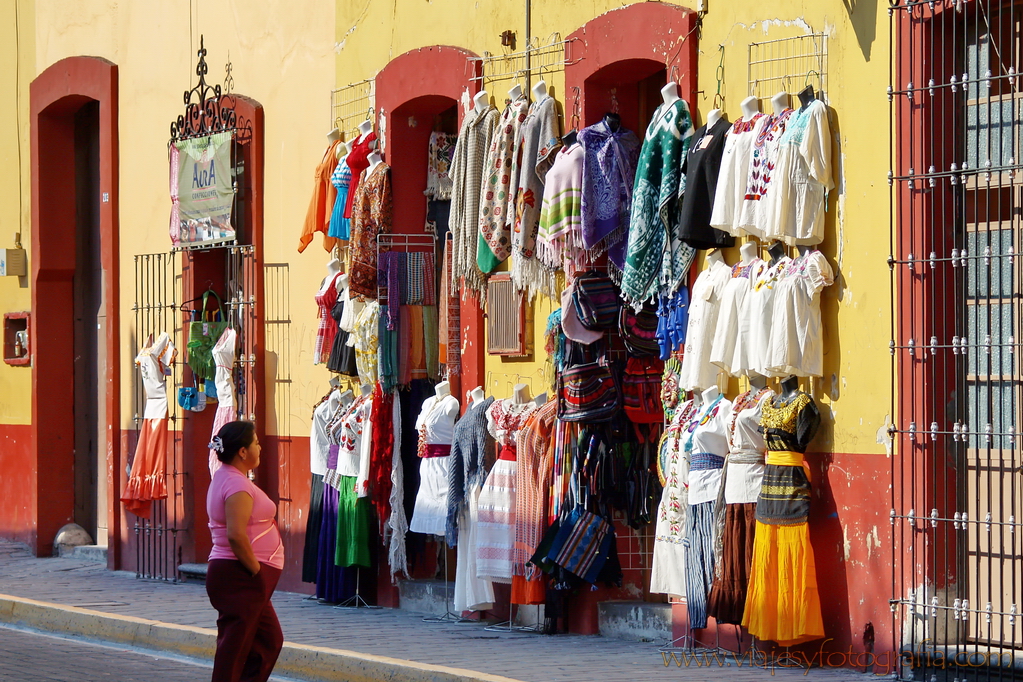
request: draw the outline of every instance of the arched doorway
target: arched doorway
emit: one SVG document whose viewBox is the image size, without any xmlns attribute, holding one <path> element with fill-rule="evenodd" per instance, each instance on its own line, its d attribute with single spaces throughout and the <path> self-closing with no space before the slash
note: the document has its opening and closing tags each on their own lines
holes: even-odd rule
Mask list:
<svg viewBox="0 0 1023 682">
<path fill-rule="evenodd" d="M 31 462 L 33 547 L 38 555 L 49 555 L 57 529 L 72 520 L 84 526 L 102 545 L 120 520 L 118 472 L 122 467 L 120 447 L 120 392 L 118 220 L 118 66 L 102 58 L 73 56 L 51 65 L 30 85 L 32 213 L 32 308 L 31 343 L 33 367 Z M 112 568 L 119 562 L 115 541 L 107 563 Z"/>
</svg>

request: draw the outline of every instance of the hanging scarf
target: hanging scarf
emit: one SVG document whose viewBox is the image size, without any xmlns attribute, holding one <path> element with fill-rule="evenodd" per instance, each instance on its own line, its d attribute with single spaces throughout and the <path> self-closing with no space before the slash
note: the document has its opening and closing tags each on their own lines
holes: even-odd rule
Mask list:
<svg viewBox="0 0 1023 682">
<path fill-rule="evenodd" d="M 528 116 L 522 124 L 519 148 L 513 170 L 513 178 L 518 178 L 515 188 L 516 210 L 516 223 L 512 238 L 512 280 L 517 290 L 526 291 L 530 301 L 538 290 L 554 299 L 555 294 L 554 275 L 536 259 L 536 241 L 543 191 L 544 179 L 554 160 L 554 155 L 562 145 L 560 138 L 560 124 L 555 101 L 549 96 L 532 105 Z"/>
<path fill-rule="evenodd" d="M 523 96 L 506 106 L 488 153 L 479 216 L 479 235 L 477 251 L 477 264 L 482 272 L 488 274 L 509 257 L 511 246 L 511 231 L 514 215 L 514 197 L 512 193 L 512 171 L 521 123 L 526 119 L 528 100 Z"/>
<path fill-rule="evenodd" d="M 391 453 L 394 433 L 390 423 L 393 416 L 393 394 L 384 391 L 380 383 L 374 387 L 370 420 L 372 425 L 371 434 L 371 450 L 369 476 L 370 499 L 382 527 L 390 517 L 391 476 Z"/>
<path fill-rule="evenodd" d="M 391 483 L 390 505 L 391 511 L 389 522 L 391 533 L 388 556 L 392 584 L 397 584 L 398 574 L 408 576 L 408 570 L 405 540 L 409 528 L 404 506 L 404 475 L 401 454 L 401 420 L 400 401 L 395 394 L 392 404 L 392 417 L 389 426 L 393 431 Z"/>
<path fill-rule="evenodd" d="M 452 289 L 456 293 L 463 282 L 467 289 L 479 293 L 484 292 L 484 281 L 476 262 L 481 191 L 485 160 L 497 125 L 498 113 L 496 109 L 490 108 L 481 113 L 472 108 L 466 112 L 456 145 L 450 172 L 453 181 L 451 213 L 449 223 L 454 243 Z"/>
<path fill-rule="evenodd" d="M 625 264 L 622 281 L 622 296 L 638 310 L 642 303 L 652 298 L 663 288 L 670 294 L 684 279 L 696 251 L 678 239 L 678 206 L 685 188 L 685 177 L 681 172 L 682 161 L 685 157 L 694 131 L 688 106 L 684 100 L 679 100 L 669 106 L 660 105 L 651 120 L 640 154 L 634 188 Z"/>
<path fill-rule="evenodd" d="M 613 246 L 627 240 L 633 188 L 641 144 L 633 131 L 621 128 L 613 132 L 606 122 L 602 121 L 579 132 L 578 140 L 584 149 L 582 199 L 582 237 L 584 245 L 594 257 Z M 624 269 L 624 248 L 610 250 L 611 263 L 619 272 Z"/>
<path fill-rule="evenodd" d="M 424 195 L 433 200 L 450 200 L 452 192 L 452 181 L 449 174 L 452 159 L 457 139 L 456 135 L 436 131 L 431 134 L 428 151 L 427 188 Z"/>
</svg>

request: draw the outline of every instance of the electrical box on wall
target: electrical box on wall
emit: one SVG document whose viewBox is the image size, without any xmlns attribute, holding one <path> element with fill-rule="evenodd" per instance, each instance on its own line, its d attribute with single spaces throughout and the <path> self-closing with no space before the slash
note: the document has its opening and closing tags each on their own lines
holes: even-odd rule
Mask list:
<svg viewBox="0 0 1023 682">
<path fill-rule="evenodd" d="M 25 276 L 27 273 L 26 258 L 26 253 L 24 249 L 18 248 L 13 249 L 0 249 L 0 276 Z"/>
<path fill-rule="evenodd" d="M 3 324 L 3 354 L 5 364 L 20 366 L 29 365 L 31 356 L 29 346 L 30 324 L 30 312 L 24 312 L 4 313 Z"/>
</svg>

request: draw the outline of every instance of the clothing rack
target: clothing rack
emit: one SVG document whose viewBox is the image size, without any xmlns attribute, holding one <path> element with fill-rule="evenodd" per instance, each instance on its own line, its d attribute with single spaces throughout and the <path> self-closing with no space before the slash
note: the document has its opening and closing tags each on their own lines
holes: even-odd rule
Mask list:
<svg viewBox="0 0 1023 682">
<path fill-rule="evenodd" d="M 377 261 L 381 254 L 397 251 L 407 253 L 432 253 L 436 256 L 436 236 L 432 234 L 404 234 L 382 233 L 377 235 Z M 377 300 L 382 305 L 388 305 L 387 287 L 378 277 L 377 290 Z"/>
</svg>

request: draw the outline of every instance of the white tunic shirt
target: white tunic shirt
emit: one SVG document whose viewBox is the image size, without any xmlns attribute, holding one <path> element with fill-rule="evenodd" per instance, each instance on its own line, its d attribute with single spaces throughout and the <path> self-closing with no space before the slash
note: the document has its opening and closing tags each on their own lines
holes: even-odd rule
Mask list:
<svg viewBox="0 0 1023 682">
<path fill-rule="evenodd" d="M 745 313 L 744 302 L 755 281 L 766 268 L 766 262 L 756 257 L 748 265 L 736 264 L 731 271 L 731 277 L 723 289 L 721 300 L 721 307 L 713 338 L 714 340 L 709 361 L 731 376 L 738 376 L 749 369 L 750 333 L 749 317 Z"/>
<path fill-rule="evenodd" d="M 792 374 L 799 376 L 822 376 L 823 364 L 823 338 L 820 305 L 820 291 L 833 283 L 833 272 L 822 252 L 814 250 L 796 259 L 786 269 L 777 286 L 773 306 L 773 318 L 767 362 L 768 369 L 779 375 Z"/>
<path fill-rule="evenodd" d="M 726 135 L 711 218 L 711 226 L 734 235 L 740 235 L 746 232 L 739 226 L 749 173 L 751 151 L 758 129 L 767 117 L 759 112 L 746 122 L 742 118 L 736 121 Z"/>
<path fill-rule="evenodd" d="M 743 302 L 744 313 L 742 317 L 748 319 L 749 329 L 748 337 L 747 366 L 743 369 L 767 376 L 776 376 L 767 367 L 767 359 L 773 323 L 773 304 L 779 277 L 792 260 L 787 257 L 782 257 L 772 266 L 765 268 L 759 277 L 753 281 L 751 289 Z"/>
<path fill-rule="evenodd" d="M 140 369 L 146 400 L 144 412 L 144 419 L 162 419 L 167 417 L 168 411 L 168 403 L 165 379 L 170 373 L 176 354 L 176 350 L 168 334 L 164 332 L 149 346 L 141 350 L 135 360 Z"/>
<path fill-rule="evenodd" d="M 789 117 L 785 131 L 781 138 L 770 191 L 767 196 L 766 212 L 768 229 L 766 237 L 779 239 L 788 244 L 811 245 L 821 243 L 823 236 L 826 193 L 834 187 L 832 162 L 831 135 L 826 104 L 816 100 Z"/>
<path fill-rule="evenodd" d="M 459 412 L 459 401 L 450 394 L 441 398 L 435 396 L 427 399 L 423 404 L 420 414 L 415 425 L 417 431 L 425 425 L 426 444 L 432 444 L 451 445 L 455 421 Z"/>
<path fill-rule="evenodd" d="M 716 384 L 719 368 L 710 362 L 715 330 L 719 313 L 722 293 L 731 276 L 731 268 L 719 260 L 714 260 L 698 277 L 693 287 L 686 335 L 686 339 L 679 384 L 683 389 L 698 391 Z"/>
</svg>

